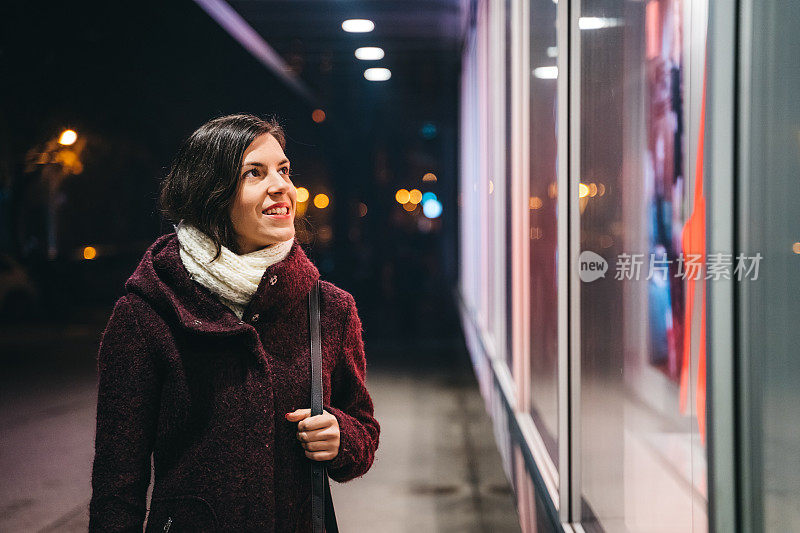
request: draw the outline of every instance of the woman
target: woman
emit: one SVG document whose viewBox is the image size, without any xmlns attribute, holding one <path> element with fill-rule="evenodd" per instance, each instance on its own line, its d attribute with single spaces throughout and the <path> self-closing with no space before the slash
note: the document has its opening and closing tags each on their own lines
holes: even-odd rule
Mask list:
<svg viewBox="0 0 800 533">
<path fill-rule="evenodd" d="M 102 335 L 98 358 L 97 422 L 89 531 L 143 531 L 153 455 L 154 483 L 146 531 L 310 531 L 311 461 L 325 461 L 330 478 L 341 483 L 365 474 L 373 462 L 380 430 L 365 383 L 366 367 L 360 319 L 352 295 L 326 281 L 320 281 L 320 310 L 323 364 L 323 414 L 310 418 L 310 339 L 308 329 L 308 295 L 320 275 L 295 238 L 296 190 L 291 181 L 283 131 L 277 123 L 246 114 L 217 118 L 201 126 L 183 144 L 161 190 L 161 209 L 168 218 L 177 222 L 176 231 L 159 237 L 148 249 L 127 282 Z"/>
</svg>

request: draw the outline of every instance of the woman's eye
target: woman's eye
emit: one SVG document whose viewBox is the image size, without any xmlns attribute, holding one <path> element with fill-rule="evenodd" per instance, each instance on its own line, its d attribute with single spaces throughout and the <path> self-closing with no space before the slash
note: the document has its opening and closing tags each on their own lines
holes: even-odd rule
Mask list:
<svg viewBox="0 0 800 533">
<path fill-rule="evenodd" d="M 252 169 L 245 172 L 244 177 L 255 176 L 257 172 L 257 169 Z"/>
<path fill-rule="evenodd" d="M 280 170 L 284 171 L 284 175 L 288 175 L 290 174 L 290 170 L 289 167 L 284 167 Z"/>
</svg>

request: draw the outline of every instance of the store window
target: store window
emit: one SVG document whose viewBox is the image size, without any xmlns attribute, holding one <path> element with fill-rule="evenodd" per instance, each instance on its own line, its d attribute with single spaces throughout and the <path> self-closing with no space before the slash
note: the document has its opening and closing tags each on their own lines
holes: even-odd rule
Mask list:
<svg viewBox="0 0 800 533">
<path fill-rule="evenodd" d="M 513 308 L 513 292 L 519 289 L 514 287 L 512 270 L 513 265 L 512 227 L 513 223 L 512 194 L 513 164 L 511 144 L 517 141 L 512 136 L 513 118 L 512 114 L 513 80 L 512 73 L 514 52 L 512 0 L 504 0 L 504 93 L 504 114 L 505 148 L 504 152 L 505 174 L 503 207 L 505 228 L 505 255 L 507 259 L 504 264 L 505 280 L 505 314 L 507 327 L 504 342 L 504 348 L 509 369 L 513 369 L 513 330 L 512 326 Z"/>
<path fill-rule="evenodd" d="M 687 25 L 685 0 L 659 0 L 620 2 L 613 0 L 581 0 L 578 24 L 580 55 L 580 92 L 580 141 L 579 190 L 581 267 L 580 300 L 580 479 L 582 498 L 582 522 L 588 531 L 705 531 L 707 523 L 704 378 L 698 353 L 696 329 L 701 307 L 695 304 L 687 313 L 687 295 L 697 302 L 703 293 L 690 290 L 684 253 L 694 211 L 695 173 L 688 154 L 697 150 L 696 132 L 701 118 L 693 103 L 700 97 L 702 84 L 688 75 L 690 68 L 704 62 L 704 48 L 688 33 L 705 31 L 696 17 Z M 604 276 L 597 276 L 596 264 L 608 266 Z"/>
<path fill-rule="evenodd" d="M 530 111 L 529 182 L 530 311 L 530 410 L 548 453 L 554 464 L 558 466 L 558 362 L 557 223 L 558 219 L 557 206 L 557 79 L 556 4 L 551 0 L 532 0 L 530 4 L 530 37 L 529 107 Z"/>
</svg>

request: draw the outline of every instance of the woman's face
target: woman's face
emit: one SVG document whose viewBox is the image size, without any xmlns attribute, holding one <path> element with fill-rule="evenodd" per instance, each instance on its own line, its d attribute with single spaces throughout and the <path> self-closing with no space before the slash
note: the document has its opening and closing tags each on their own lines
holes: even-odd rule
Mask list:
<svg viewBox="0 0 800 533">
<path fill-rule="evenodd" d="M 239 182 L 235 199 L 230 211 L 230 216 L 239 246 L 239 254 L 246 254 L 273 244 L 295 238 L 294 220 L 296 204 L 296 190 L 289 176 L 290 164 L 278 141 L 271 134 L 261 134 L 249 145 L 244 154 L 239 174 Z M 289 208 L 287 214 L 270 215 L 265 213 L 269 208 L 282 206 Z"/>
</svg>

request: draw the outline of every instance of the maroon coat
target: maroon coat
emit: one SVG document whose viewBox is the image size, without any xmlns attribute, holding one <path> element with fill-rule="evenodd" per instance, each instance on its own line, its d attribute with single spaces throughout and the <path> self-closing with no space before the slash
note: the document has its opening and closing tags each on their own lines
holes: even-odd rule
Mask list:
<svg viewBox="0 0 800 533">
<path fill-rule="evenodd" d="M 268 267 L 241 321 L 206 288 L 192 280 L 181 260 L 175 232 L 160 236 L 145 253 L 136 270 L 125 283 L 126 294 L 117 301 L 101 339 L 98 357 L 97 423 L 89 531 L 142 531 L 153 451 L 155 478 L 146 531 L 171 531 L 264 531 L 289 532 L 310 530 L 311 462 L 296 437 L 297 423 L 285 420 L 285 413 L 310 406 L 310 345 L 307 304 L 309 292 L 320 273 L 295 239 L 287 258 Z M 380 427 L 373 415 L 373 404 L 365 385 L 366 367 L 361 322 L 351 293 L 321 280 L 320 306 L 323 367 L 323 407 L 337 418 L 341 434 L 339 454 L 326 464 L 330 478 L 341 483 L 362 475 L 371 467 L 378 444 Z"/>
</svg>

